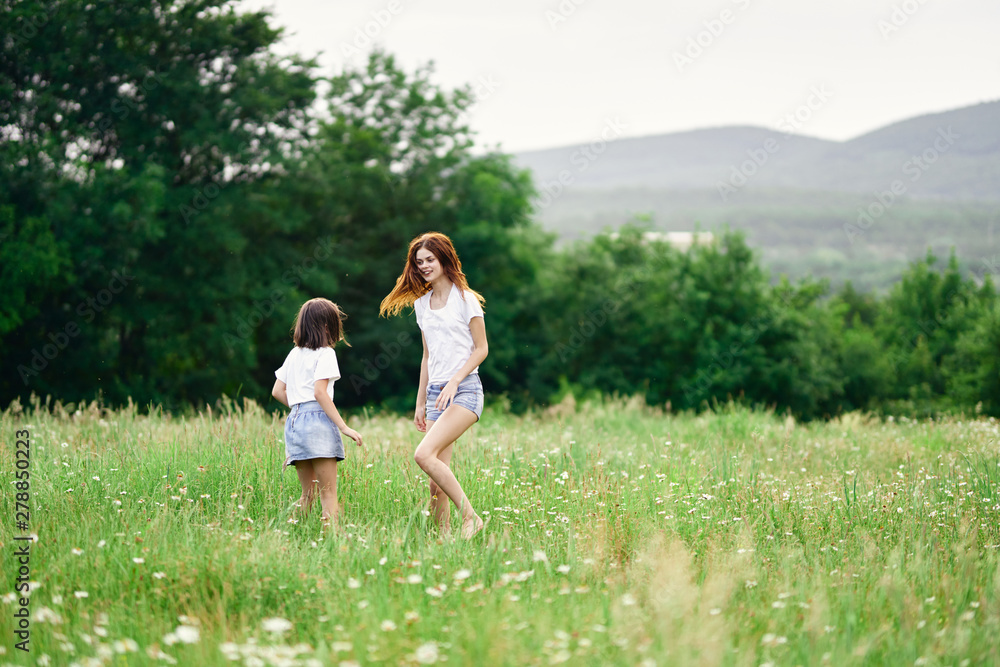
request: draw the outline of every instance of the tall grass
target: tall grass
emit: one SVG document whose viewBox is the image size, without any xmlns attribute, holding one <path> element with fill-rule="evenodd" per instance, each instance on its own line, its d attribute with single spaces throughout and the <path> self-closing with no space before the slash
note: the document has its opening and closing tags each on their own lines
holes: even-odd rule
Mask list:
<svg viewBox="0 0 1000 667">
<path fill-rule="evenodd" d="M 250 402 L 187 416 L 119 410 L 12 405 L 0 418 L 2 479 L 12 490 L 15 430 L 31 432 L 32 615 L 31 655 L 13 649 L 12 595 L 3 598 L 1 664 L 185 665 L 466 664 L 722 665 L 987 664 L 1000 655 L 1000 449 L 996 419 L 884 422 L 853 414 L 831 422 L 810 424 L 731 406 L 709 414 L 666 415 L 637 401 L 607 400 L 520 416 L 492 410 L 457 444 L 453 467 L 488 526 L 470 543 L 439 534 L 426 513 L 427 482 L 411 458 L 420 436 L 405 417 L 348 415 L 348 421 L 365 436 L 365 448 L 351 447 L 340 469 L 341 526 L 337 532 L 323 535 L 317 511 L 297 523 L 290 507 L 300 492 L 294 472 L 282 469 L 282 417 Z M 14 587 L 14 493 L 0 496 L 0 556 L 8 592 Z"/>
</svg>

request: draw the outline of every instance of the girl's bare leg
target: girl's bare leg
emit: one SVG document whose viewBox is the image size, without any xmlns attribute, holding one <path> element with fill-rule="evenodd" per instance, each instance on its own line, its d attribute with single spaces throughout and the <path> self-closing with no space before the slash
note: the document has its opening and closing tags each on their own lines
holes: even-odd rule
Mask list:
<svg viewBox="0 0 1000 667">
<path fill-rule="evenodd" d="M 468 538 L 482 529 L 483 521 L 476 513 L 448 464 L 438 458 L 444 449 L 449 447 L 471 426 L 477 421 L 476 414 L 462 406 L 452 405 L 445 410 L 428 431 L 414 453 L 414 460 L 418 465 L 455 504 L 463 515 L 462 537 Z"/>
<path fill-rule="evenodd" d="M 316 497 L 316 476 L 313 464 L 313 460 L 307 460 L 303 461 L 295 461 L 294 464 L 302 489 L 302 494 L 297 504 L 298 508 L 296 513 L 301 517 L 307 516 Z"/>
<path fill-rule="evenodd" d="M 332 458 L 313 459 L 313 465 L 318 482 L 322 513 L 321 519 L 326 523 L 336 524 L 338 514 L 337 483 L 337 460 Z"/>
</svg>

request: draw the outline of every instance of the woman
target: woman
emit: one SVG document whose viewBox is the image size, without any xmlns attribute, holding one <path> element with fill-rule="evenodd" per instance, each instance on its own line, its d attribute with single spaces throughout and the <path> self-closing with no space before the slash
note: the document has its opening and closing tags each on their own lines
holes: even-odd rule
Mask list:
<svg viewBox="0 0 1000 667">
<path fill-rule="evenodd" d="M 417 237 L 410 243 L 406 264 L 392 291 L 381 303 L 380 315 L 397 315 L 403 308 L 413 305 L 423 341 L 423 353 L 414 419 L 417 430 L 426 434 L 414 453 L 414 460 L 429 477 L 432 508 L 439 526 L 446 532 L 450 529 L 449 497 L 462 514 L 462 537 L 470 538 L 482 529 L 483 521 L 476 513 L 449 466 L 455 441 L 480 418 L 483 407 L 483 390 L 477 368 L 487 356 L 488 350 L 482 306 L 483 297 L 469 288 L 452 241 L 442 233 L 430 232 Z"/>
</svg>

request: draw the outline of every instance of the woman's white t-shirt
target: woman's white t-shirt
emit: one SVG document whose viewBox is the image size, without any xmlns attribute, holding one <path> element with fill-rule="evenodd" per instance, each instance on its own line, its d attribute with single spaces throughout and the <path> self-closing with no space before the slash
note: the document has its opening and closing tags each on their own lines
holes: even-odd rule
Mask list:
<svg viewBox="0 0 1000 667">
<path fill-rule="evenodd" d="M 327 391 L 332 401 L 334 394 L 334 382 L 341 377 L 335 350 L 331 347 L 323 347 L 315 350 L 296 346 L 290 351 L 281 367 L 275 371 L 275 377 L 285 383 L 289 406 L 315 400 L 314 387 L 316 380 L 329 379 Z"/>
<path fill-rule="evenodd" d="M 474 349 L 474 344 L 469 324 L 474 317 L 485 317 L 477 297 L 471 291 L 463 290 L 453 284 L 445 306 L 437 310 L 430 308 L 431 291 L 415 301 L 415 313 L 418 325 L 423 333 L 428 349 L 428 382 L 438 384 L 447 383 L 469 359 Z M 470 374 L 478 374 L 478 366 Z"/>
</svg>

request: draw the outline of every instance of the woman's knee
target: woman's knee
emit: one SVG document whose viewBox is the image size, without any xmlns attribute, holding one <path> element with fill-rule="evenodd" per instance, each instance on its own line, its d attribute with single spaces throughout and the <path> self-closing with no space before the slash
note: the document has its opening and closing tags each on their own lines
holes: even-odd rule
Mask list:
<svg viewBox="0 0 1000 667">
<path fill-rule="evenodd" d="M 427 465 L 433 457 L 433 453 L 432 455 L 418 447 L 413 456 L 414 462 L 422 469 L 426 470 Z"/>
</svg>

